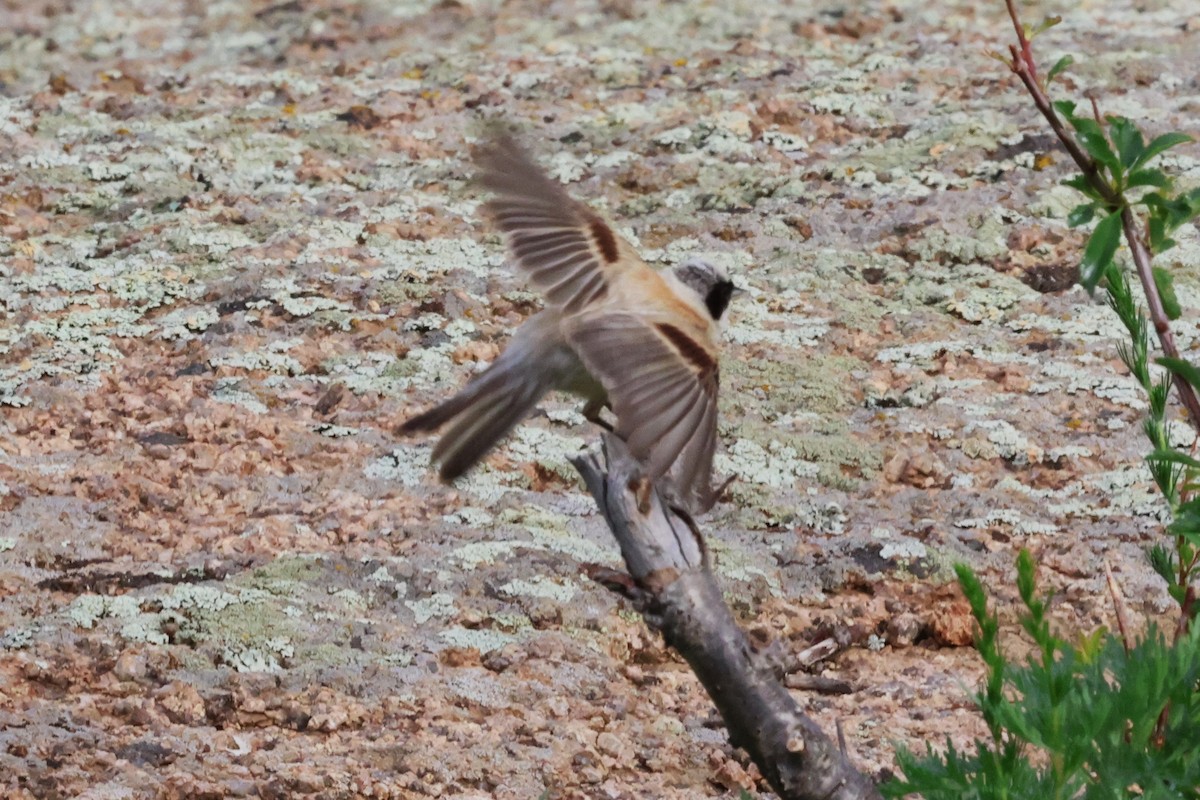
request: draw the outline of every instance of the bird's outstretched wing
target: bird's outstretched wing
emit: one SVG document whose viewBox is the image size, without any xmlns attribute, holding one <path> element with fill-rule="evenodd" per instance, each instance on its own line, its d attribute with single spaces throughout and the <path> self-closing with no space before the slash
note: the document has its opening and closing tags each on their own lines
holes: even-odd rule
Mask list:
<svg viewBox="0 0 1200 800">
<path fill-rule="evenodd" d="M 693 507 L 710 505 L 713 455 L 715 451 L 719 373 L 716 357 L 695 335 L 667 322 L 653 320 L 631 311 L 583 316 L 567 334 L 587 367 L 603 383 L 618 421 L 616 431 L 627 443 L 632 454 L 642 462 L 651 481 L 669 473 L 677 490 Z"/>
<path fill-rule="evenodd" d="M 629 244 L 617 234 L 605 220 L 568 195 L 559 183 L 548 177 L 512 138 L 501 136 L 480 147 L 475 156 L 481 171 L 480 183 L 496 194 L 484 207 L 504 234 L 511 254 L 516 264 L 544 294 L 549 302 L 569 313 L 606 297 L 611 281 L 619 271 L 644 266 Z"/>
</svg>

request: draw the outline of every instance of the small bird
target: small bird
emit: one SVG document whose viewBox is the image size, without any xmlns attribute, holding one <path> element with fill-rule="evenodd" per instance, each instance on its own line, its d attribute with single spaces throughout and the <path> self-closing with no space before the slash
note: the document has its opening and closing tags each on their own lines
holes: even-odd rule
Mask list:
<svg viewBox="0 0 1200 800">
<path fill-rule="evenodd" d="M 496 195 L 483 207 L 504 234 L 511 260 L 545 296 L 547 306 L 520 326 L 499 358 L 451 399 L 398 425 L 396 433 L 429 432 L 451 424 L 432 452 L 442 481 L 453 481 L 480 460 L 553 389 L 584 398 L 583 416 L 612 430 L 599 414 L 607 406 L 616 416 L 615 433 L 624 440 L 652 483 L 669 476 L 674 501 L 696 514 L 710 509 L 720 492 L 711 487 L 717 416 L 718 348 L 725 312 L 737 289 L 723 269 L 696 258 L 666 273 L 653 270 L 603 218 L 570 197 L 559 183 L 546 176 L 512 137 L 498 136 L 476 152 L 481 184 Z"/>
</svg>

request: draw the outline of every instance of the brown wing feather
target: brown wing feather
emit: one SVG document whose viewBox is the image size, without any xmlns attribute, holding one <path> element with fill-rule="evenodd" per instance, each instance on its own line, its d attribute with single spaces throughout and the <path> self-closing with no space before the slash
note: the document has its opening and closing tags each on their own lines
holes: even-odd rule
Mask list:
<svg viewBox="0 0 1200 800">
<path fill-rule="evenodd" d="M 631 250 L 603 219 L 569 196 L 560 184 L 549 178 L 511 138 L 500 137 L 480 149 L 476 157 L 481 171 L 480 182 L 497 195 L 484 206 L 506 237 L 510 252 L 517 265 L 547 297 L 548 301 L 568 311 L 573 311 L 605 296 L 609 289 L 609 279 L 613 271 L 621 269 L 623 249 Z"/>
<path fill-rule="evenodd" d="M 711 485 L 712 455 L 715 449 L 718 370 L 716 361 L 680 329 L 653 323 L 633 314 L 609 314 L 579 321 L 568 335 L 590 371 L 598 377 L 608 393 L 617 421 L 617 433 L 627 442 L 633 455 L 643 463 L 651 480 L 671 472 L 678 489 L 689 497 L 706 497 Z"/>
</svg>

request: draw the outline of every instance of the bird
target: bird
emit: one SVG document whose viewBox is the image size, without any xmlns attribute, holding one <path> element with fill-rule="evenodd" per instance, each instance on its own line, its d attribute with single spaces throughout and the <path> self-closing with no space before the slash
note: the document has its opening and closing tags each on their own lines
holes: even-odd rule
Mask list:
<svg viewBox="0 0 1200 800">
<path fill-rule="evenodd" d="M 532 412 L 546 394 L 557 389 L 583 398 L 583 416 L 619 435 L 641 466 L 646 487 L 667 478 L 671 498 L 692 514 L 709 510 L 724 487 L 713 489 L 713 461 L 717 438 L 719 348 L 731 299 L 740 292 L 723 268 L 695 257 L 668 271 L 655 270 L 604 219 L 550 178 L 510 134 L 490 136 L 475 152 L 479 183 L 494 195 L 482 208 L 503 234 L 511 262 L 545 296 L 544 308 L 521 324 L 496 360 L 450 399 L 399 424 L 395 432 L 402 435 L 436 431 L 449 424 L 431 453 L 442 480 L 448 483 L 465 473 Z M 600 414 L 607 407 L 616 418 L 611 427 Z"/>
</svg>

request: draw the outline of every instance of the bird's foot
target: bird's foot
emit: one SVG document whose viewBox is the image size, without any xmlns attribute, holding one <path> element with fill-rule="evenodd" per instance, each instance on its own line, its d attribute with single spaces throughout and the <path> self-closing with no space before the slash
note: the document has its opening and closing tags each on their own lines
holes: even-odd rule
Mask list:
<svg viewBox="0 0 1200 800">
<path fill-rule="evenodd" d="M 600 415 L 607 404 L 603 402 L 588 401 L 584 406 L 581 412 L 586 420 L 602 428 L 610 433 L 615 433 L 614 427 Z"/>
</svg>

